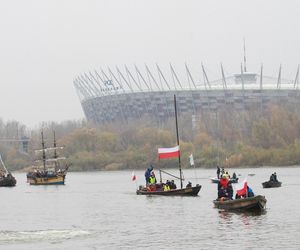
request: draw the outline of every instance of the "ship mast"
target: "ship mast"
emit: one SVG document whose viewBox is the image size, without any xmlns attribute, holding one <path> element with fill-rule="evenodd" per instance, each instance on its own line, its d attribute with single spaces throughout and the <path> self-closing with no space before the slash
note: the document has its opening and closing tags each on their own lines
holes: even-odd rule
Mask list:
<svg viewBox="0 0 300 250">
<path fill-rule="evenodd" d="M 174 99 L 175 113 L 176 129 L 177 140 L 177 144 L 179 148 L 179 150 L 180 150 L 179 143 L 179 137 L 178 128 L 177 113 L 176 97 L 175 93 L 174 95 Z M 181 162 L 180 151 L 179 151 L 178 161 L 179 165 L 180 179 L 181 190 L 183 187 L 182 179 L 182 175 Z"/>
<path fill-rule="evenodd" d="M 55 131 L 53 131 L 54 139 L 54 145 L 53 143 L 54 151 L 54 159 L 57 159 L 58 155 L 57 157 L 57 152 L 56 148 L 57 148 L 56 140 Z M 57 161 L 55 161 L 55 171 L 57 171 Z"/>
<path fill-rule="evenodd" d="M 244 72 L 247 72 L 246 67 L 246 50 L 245 43 L 245 39 L 244 37 L 243 42 L 244 56 Z"/>
<path fill-rule="evenodd" d="M 41 132 L 42 142 L 42 153 L 43 161 L 44 173 L 46 170 L 46 157 L 45 144 L 44 140 L 43 131 Z"/>
</svg>

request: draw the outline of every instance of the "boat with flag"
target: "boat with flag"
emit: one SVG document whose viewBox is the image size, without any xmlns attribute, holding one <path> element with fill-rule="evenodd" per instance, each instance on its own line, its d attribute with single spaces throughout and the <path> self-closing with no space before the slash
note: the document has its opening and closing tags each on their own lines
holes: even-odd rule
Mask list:
<svg viewBox="0 0 300 250">
<path fill-rule="evenodd" d="M 2 166 L 4 169 L 4 171 L 1 171 L 0 174 L 0 187 L 11 187 L 16 185 L 16 180 L 14 176 L 8 171 L 2 159 L 2 157 L 0 154 L 0 159 Z"/>
<path fill-rule="evenodd" d="M 254 195 L 254 194 L 250 188 L 250 191 L 247 183 L 247 179 L 245 179 L 242 183 L 232 184 L 233 188 L 236 192 L 236 199 L 232 199 L 225 197 L 218 198 L 218 199 L 213 201 L 214 205 L 216 208 L 228 211 L 247 212 L 261 212 L 265 210 L 267 201 L 265 197 L 266 196 L 258 195 Z"/>
<path fill-rule="evenodd" d="M 42 145 L 42 149 L 35 151 L 42 154 L 42 159 L 37 161 L 39 162 L 42 161 L 42 166 L 37 167 L 33 170 L 27 173 L 27 182 L 31 185 L 64 185 L 66 176 L 69 166 L 68 164 L 63 164 L 66 158 L 64 157 L 59 157 L 57 150 L 64 148 L 62 147 L 58 147 L 56 142 L 55 135 L 54 131 L 54 140 L 53 147 L 46 148 L 44 138 L 43 132 L 41 132 Z M 49 157 L 49 153 L 54 152 L 51 158 Z"/>
<path fill-rule="evenodd" d="M 153 184 L 147 182 L 146 186 L 139 186 L 139 188 L 136 192 L 136 194 L 141 195 L 152 195 L 175 196 L 197 196 L 202 186 L 198 184 L 194 186 L 189 182 L 184 188 L 183 183 L 184 179 L 182 174 L 180 149 L 178 129 L 177 113 L 176 98 L 176 94 L 174 97 L 175 119 L 176 124 L 177 146 L 170 148 L 158 148 L 158 159 L 178 158 L 179 177 L 176 176 L 160 169 L 159 171 L 160 175 L 160 183 L 151 183 Z M 177 188 L 171 181 L 170 186 L 168 182 L 164 183 L 162 180 L 162 173 L 171 176 L 176 179 L 180 180 L 180 188 Z M 146 171 L 146 179 L 148 174 L 150 178 L 150 174 L 152 171 L 154 167 L 150 168 Z M 172 183 L 173 188 L 170 187 Z"/>
</svg>

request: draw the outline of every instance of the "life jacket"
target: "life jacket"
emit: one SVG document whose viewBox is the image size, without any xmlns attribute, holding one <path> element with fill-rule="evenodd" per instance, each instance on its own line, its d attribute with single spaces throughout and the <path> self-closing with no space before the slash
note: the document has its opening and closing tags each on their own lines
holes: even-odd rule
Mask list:
<svg viewBox="0 0 300 250">
<path fill-rule="evenodd" d="M 156 182 L 156 178 L 152 176 L 150 176 L 149 180 L 150 184 L 155 184 Z"/>
<path fill-rule="evenodd" d="M 227 188 L 228 184 L 228 182 L 229 182 L 227 178 L 223 178 L 219 180 L 220 183 L 223 188 Z"/>
<path fill-rule="evenodd" d="M 170 189 L 169 185 L 164 185 L 164 191 L 169 191 Z"/>
</svg>

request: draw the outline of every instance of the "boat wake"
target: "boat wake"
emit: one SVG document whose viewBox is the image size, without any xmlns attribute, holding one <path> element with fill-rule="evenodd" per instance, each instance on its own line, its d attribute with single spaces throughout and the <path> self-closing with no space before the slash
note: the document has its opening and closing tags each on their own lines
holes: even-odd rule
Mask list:
<svg viewBox="0 0 300 250">
<path fill-rule="evenodd" d="M 74 238 L 83 237 L 87 237 L 85 236 L 91 235 L 91 232 L 83 230 L 40 230 L 36 231 L 0 231 L 0 244 L 7 243 L 17 243 L 28 242 L 41 241 L 54 242 L 66 240 Z"/>
</svg>

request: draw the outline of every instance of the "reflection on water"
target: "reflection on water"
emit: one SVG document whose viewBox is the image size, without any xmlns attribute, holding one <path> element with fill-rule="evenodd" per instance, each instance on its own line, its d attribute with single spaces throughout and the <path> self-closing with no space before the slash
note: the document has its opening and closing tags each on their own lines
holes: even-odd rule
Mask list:
<svg viewBox="0 0 300 250">
<path fill-rule="evenodd" d="M 262 214 L 236 213 L 224 211 L 214 208 L 212 201 L 217 197 L 217 185 L 211 183 L 209 177 L 216 175 L 214 170 L 197 170 L 198 182 L 203 186 L 198 197 L 185 197 L 139 196 L 135 194 L 136 184 L 130 181 L 131 171 L 82 173 L 69 173 L 65 186 L 50 186 L 44 187 L 30 186 L 26 183 L 25 174 L 15 174 L 19 184 L 13 189 L 0 188 L 2 200 L 0 218 L 0 249 L 82 249 L 118 249 L 122 248 L 133 249 L 233 249 L 237 248 L 246 249 L 262 248 L 266 249 L 277 248 L 298 249 L 300 242 L 300 214 L 298 210 L 300 203 L 300 196 L 295 194 L 295 186 L 299 184 L 300 168 L 272 169 L 261 168 L 232 170 L 244 176 L 250 173 L 256 174 L 247 180 L 255 193 L 265 195 L 267 199 L 267 212 Z M 283 183 L 283 187 L 275 189 L 263 189 L 261 183 L 269 178 L 269 174 L 275 171 Z M 144 171 L 136 172 L 138 179 L 138 185 L 144 183 Z M 184 170 L 186 179 L 194 176 L 194 170 Z"/>
<path fill-rule="evenodd" d="M 75 238 L 86 237 L 91 234 L 90 232 L 82 230 L 42 230 L 40 231 L 15 231 L 17 232 L 9 231 L 1 231 L 0 234 L 0 243 L 4 243 L 25 242 L 34 242 L 45 241 L 54 242 Z"/>
</svg>

